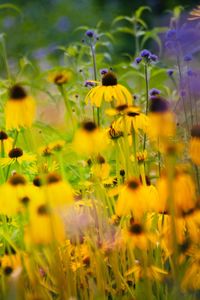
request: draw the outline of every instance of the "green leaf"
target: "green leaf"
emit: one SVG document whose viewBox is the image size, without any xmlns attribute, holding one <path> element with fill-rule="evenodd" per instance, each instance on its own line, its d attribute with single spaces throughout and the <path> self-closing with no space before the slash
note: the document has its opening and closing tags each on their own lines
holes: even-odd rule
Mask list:
<svg viewBox="0 0 200 300">
<path fill-rule="evenodd" d="M 135 36 L 134 30 L 130 28 L 126 27 L 120 27 L 116 29 L 116 31 L 124 33 L 131 34 L 133 36 Z"/>
<path fill-rule="evenodd" d="M 150 7 L 146 6 L 142 6 L 140 7 L 136 10 L 135 14 L 134 14 L 136 18 L 140 18 L 142 14 L 145 10 L 152 11 Z"/>
<path fill-rule="evenodd" d="M 16 11 L 20 14 L 22 14 L 21 10 L 15 5 L 8 3 L 4 3 L 6 4 L 0 4 L 0 10 L 3 9 L 12 9 Z"/>
<path fill-rule="evenodd" d="M 133 22 L 133 19 L 127 16 L 119 16 L 117 17 L 113 20 L 112 25 L 116 24 L 118 22 L 125 20 L 131 23 Z"/>
</svg>

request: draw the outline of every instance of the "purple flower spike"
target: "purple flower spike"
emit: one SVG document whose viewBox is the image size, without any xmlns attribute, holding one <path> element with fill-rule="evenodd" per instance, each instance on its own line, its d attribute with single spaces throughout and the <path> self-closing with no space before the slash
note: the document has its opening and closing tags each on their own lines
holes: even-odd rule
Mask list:
<svg viewBox="0 0 200 300">
<path fill-rule="evenodd" d="M 184 56 L 184 60 L 185 62 L 189 62 L 192 61 L 192 55 L 190 54 L 188 54 Z"/>
<path fill-rule="evenodd" d="M 173 74 L 174 72 L 174 70 L 170 69 L 168 71 L 167 69 L 167 73 L 170 78 Z"/>
<path fill-rule="evenodd" d="M 104 74 L 108 73 L 108 69 L 104 68 L 106 69 L 101 69 L 100 72 L 101 75 L 106 75 Z"/>
<path fill-rule="evenodd" d="M 154 54 L 151 54 L 149 58 L 154 62 L 158 61 L 158 56 Z"/>
<path fill-rule="evenodd" d="M 155 88 L 152 88 L 149 92 L 150 97 L 151 96 L 155 96 L 160 94 L 161 92 L 161 91 Z"/>
<path fill-rule="evenodd" d="M 139 64 L 142 60 L 142 58 L 140 57 L 136 57 L 135 62 L 137 64 Z"/>
<path fill-rule="evenodd" d="M 140 56 L 146 58 L 150 58 L 148 57 L 152 54 L 151 53 L 149 50 L 145 49 L 141 51 Z"/>
<path fill-rule="evenodd" d="M 94 31 L 92 30 L 87 30 L 85 34 L 87 36 L 90 38 L 93 38 L 94 36 Z"/>
</svg>

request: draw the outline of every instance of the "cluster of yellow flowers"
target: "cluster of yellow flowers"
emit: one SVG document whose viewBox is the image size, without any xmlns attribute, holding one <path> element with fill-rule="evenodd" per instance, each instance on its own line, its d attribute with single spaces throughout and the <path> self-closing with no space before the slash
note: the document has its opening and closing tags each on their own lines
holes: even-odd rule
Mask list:
<svg viewBox="0 0 200 300">
<path fill-rule="evenodd" d="M 155 291 L 157 295 L 166 289 L 175 289 L 175 293 L 183 293 L 200 289 L 200 209 L 198 185 L 199 181 L 198 168 L 200 164 L 200 125 L 192 127 L 188 150 L 183 148 L 176 134 L 176 118 L 170 109 L 168 101 L 159 95 L 151 98 L 147 114 L 134 104 L 133 95 L 122 85 L 118 84 L 116 75 L 110 71 L 103 75 L 101 84 L 92 87 L 86 96 L 85 103 L 102 110 L 101 112 L 108 125 L 99 127 L 94 120 L 85 120 L 80 124 L 73 124 L 73 141 L 56 140 L 44 145 L 39 145 L 32 135 L 36 109 L 35 101 L 19 83 L 11 87 L 5 107 L 5 127 L 0 131 L 1 167 L 0 206 L 1 236 L 0 252 L 1 292 L 3 297 L 10 296 L 9 278 L 18 283 L 19 288 L 11 286 L 20 299 L 97 299 L 137 299 L 142 299 L 138 294 L 144 286 L 143 299 L 152 299 Z M 68 72 L 55 72 L 49 76 L 50 81 L 55 83 L 62 96 L 65 91 L 62 86 L 67 83 L 70 77 Z M 75 168 L 68 169 L 68 161 L 73 160 L 82 171 L 78 175 Z M 185 164 L 178 163 L 182 154 L 190 158 Z M 68 173 L 76 175 L 78 179 L 74 185 Z M 17 232 L 19 238 L 13 237 L 12 232 Z M 70 106 L 66 105 L 66 110 L 70 111 Z M 67 157 L 70 148 L 72 155 Z M 26 141 L 29 146 L 27 152 Z"/>
</svg>

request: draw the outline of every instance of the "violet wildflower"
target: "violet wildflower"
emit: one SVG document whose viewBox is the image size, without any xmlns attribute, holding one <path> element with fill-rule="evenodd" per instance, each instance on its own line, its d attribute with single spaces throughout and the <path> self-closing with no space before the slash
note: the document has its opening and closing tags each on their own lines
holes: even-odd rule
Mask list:
<svg viewBox="0 0 200 300">
<path fill-rule="evenodd" d="M 151 61 L 155 62 L 158 61 L 158 56 L 154 54 L 150 54 L 150 57 L 149 57 Z"/>
<path fill-rule="evenodd" d="M 102 75 L 106 75 L 104 74 L 108 73 L 109 70 L 106 68 L 102 69 L 100 71 L 101 76 Z"/>
<path fill-rule="evenodd" d="M 186 62 L 190 62 L 192 59 L 192 55 L 190 54 L 188 54 L 184 56 L 184 61 Z"/>
<path fill-rule="evenodd" d="M 149 50 L 145 49 L 141 51 L 140 54 L 141 57 L 148 58 L 150 57 L 151 53 Z"/>
<path fill-rule="evenodd" d="M 161 92 L 161 91 L 155 88 L 152 88 L 149 92 L 150 97 L 151 96 L 155 96 L 160 94 Z"/>
<path fill-rule="evenodd" d="M 95 86 L 95 83 L 89 80 L 86 80 L 84 84 L 85 87 L 91 87 Z"/>
<path fill-rule="evenodd" d="M 85 33 L 85 35 L 89 37 L 89 38 L 93 38 L 94 36 L 94 31 L 92 30 L 87 30 Z"/>
<path fill-rule="evenodd" d="M 168 72 L 167 73 L 169 77 L 172 77 L 173 73 L 174 75 L 174 70 L 170 69 L 166 71 Z"/>
<path fill-rule="evenodd" d="M 139 64 L 142 60 L 142 58 L 140 57 L 136 57 L 135 62 L 137 64 Z"/>
</svg>

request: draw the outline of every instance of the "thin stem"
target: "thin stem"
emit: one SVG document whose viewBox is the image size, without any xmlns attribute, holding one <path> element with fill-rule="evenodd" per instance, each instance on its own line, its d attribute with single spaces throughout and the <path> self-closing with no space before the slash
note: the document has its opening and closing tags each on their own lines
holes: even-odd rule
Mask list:
<svg viewBox="0 0 200 300">
<path fill-rule="evenodd" d="M 145 111 L 146 115 L 147 115 L 149 108 L 149 89 L 148 74 L 148 67 L 146 62 L 144 65 L 145 84 L 146 88 L 146 107 Z M 147 149 L 146 148 L 146 139 L 147 137 L 145 133 L 144 138 L 143 150 Z"/>
<path fill-rule="evenodd" d="M 4 37 L 1 38 L 2 50 L 2 54 L 5 64 L 6 71 L 8 80 L 11 81 L 11 75 L 8 62 L 7 53 L 6 48 L 5 41 Z"/>
</svg>

